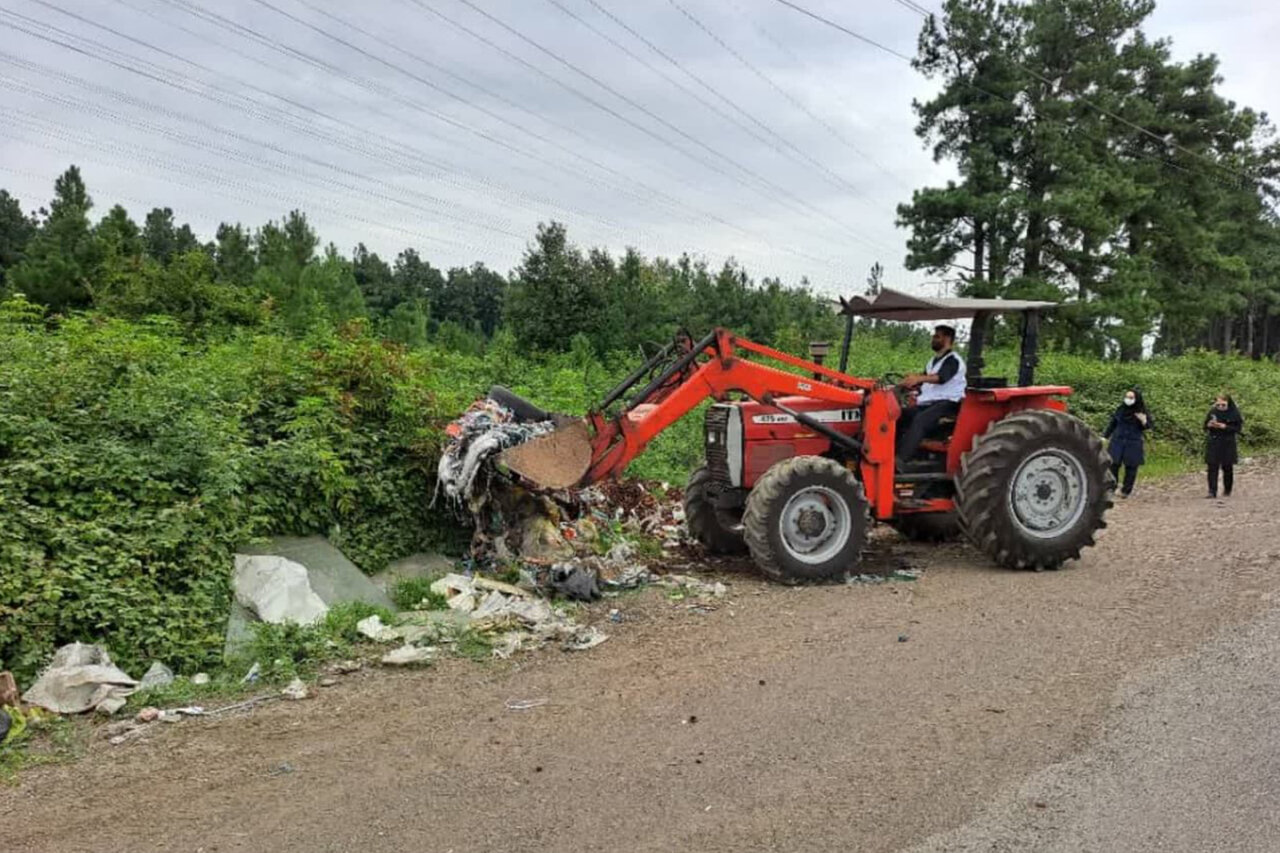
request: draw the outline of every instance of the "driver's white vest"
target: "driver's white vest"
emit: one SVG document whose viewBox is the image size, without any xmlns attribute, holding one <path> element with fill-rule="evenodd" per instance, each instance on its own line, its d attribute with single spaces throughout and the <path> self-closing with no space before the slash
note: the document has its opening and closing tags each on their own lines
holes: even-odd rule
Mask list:
<svg viewBox="0 0 1280 853">
<path fill-rule="evenodd" d="M 966 366 L 959 354 L 953 351 L 943 355 L 937 356 L 930 360 L 926 366 L 925 373 L 931 375 L 936 374 L 943 360 L 950 357 L 954 357 L 958 364 L 958 369 L 955 375 L 948 381 L 944 383 L 926 383 L 922 385 L 917 400 L 917 405 L 924 405 L 935 402 L 944 401 L 962 402 L 967 387 L 966 372 Z"/>
</svg>

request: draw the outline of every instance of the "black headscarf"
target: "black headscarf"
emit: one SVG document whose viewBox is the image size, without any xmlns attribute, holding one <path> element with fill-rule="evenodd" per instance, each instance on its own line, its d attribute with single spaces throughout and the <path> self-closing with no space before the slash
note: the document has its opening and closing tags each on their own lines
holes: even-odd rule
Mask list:
<svg viewBox="0 0 1280 853">
<path fill-rule="evenodd" d="M 1115 417 L 1117 421 L 1122 421 L 1126 419 L 1135 420 L 1138 413 L 1147 413 L 1144 398 L 1141 389 L 1136 386 L 1126 390 L 1126 394 L 1131 390 L 1135 395 L 1136 399 L 1134 405 L 1130 406 L 1124 404 L 1123 400 L 1119 405 L 1115 413 Z"/>
<path fill-rule="evenodd" d="M 1208 412 L 1205 419 L 1206 429 L 1210 420 L 1215 418 L 1219 421 L 1232 427 L 1231 433 L 1239 432 L 1243 424 L 1242 416 L 1232 397 L 1227 395 L 1228 408 L 1224 411 L 1217 408 L 1215 403 Z M 1212 430 L 1209 435 L 1223 434 L 1227 431 Z"/>
</svg>

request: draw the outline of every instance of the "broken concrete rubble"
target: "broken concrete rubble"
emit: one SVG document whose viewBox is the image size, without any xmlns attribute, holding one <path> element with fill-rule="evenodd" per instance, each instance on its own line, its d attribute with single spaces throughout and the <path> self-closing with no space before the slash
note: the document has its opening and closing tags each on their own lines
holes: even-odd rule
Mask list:
<svg viewBox="0 0 1280 853">
<path fill-rule="evenodd" d="M 551 606 L 549 602 L 513 585 L 480 577 L 450 574 L 432 584 L 432 592 L 445 597 L 450 608 L 457 612 L 466 614 L 470 629 L 484 633 L 502 632 L 494 647 L 494 657 L 506 658 L 523 648 L 555 639 L 573 643 L 589 643 L 581 647 L 588 648 L 604 640 L 594 640 L 599 632 L 578 624 Z"/>
<path fill-rule="evenodd" d="M 249 610 L 261 621 L 277 624 L 292 623 L 302 625 L 313 624 L 327 613 L 327 606 L 312 589 L 305 566 L 278 555 L 254 555 L 236 554 L 232 585 L 237 602 Z"/>
<path fill-rule="evenodd" d="M 406 644 L 382 656 L 381 662 L 387 665 L 404 666 L 428 664 L 434 660 L 436 648 L 416 646 Z"/>
<path fill-rule="evenodd" d="M 174 682 L 174 673 L 165 665 L 156 660 L 143 676 L 139 685 L 140 689 L 152 689 L 166 687 Z"/>
</svg>

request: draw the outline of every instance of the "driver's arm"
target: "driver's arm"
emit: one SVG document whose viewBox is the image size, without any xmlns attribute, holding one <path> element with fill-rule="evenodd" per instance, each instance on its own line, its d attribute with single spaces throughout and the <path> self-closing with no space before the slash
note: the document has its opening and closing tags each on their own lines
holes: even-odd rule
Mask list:
<svg viewBox="0 0 1280 853">
<path fill-rule="evenodd" d="M 907 377 L 904 383 L 913 386 L 923 384 L 942 384 L 953 378 L 959 370 L 958 359 L 953 357 L 954 353 L 950 353 L 940 364 L 937 373 L 931 374 L 918 374 Z"/>
</svg>

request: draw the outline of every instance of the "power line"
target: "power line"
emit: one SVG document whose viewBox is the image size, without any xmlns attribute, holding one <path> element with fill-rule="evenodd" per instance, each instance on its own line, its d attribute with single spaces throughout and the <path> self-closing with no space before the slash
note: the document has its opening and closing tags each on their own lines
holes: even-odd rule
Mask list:
<svg viewBox="0 0 1280 853">
<path fill-rule="evenodd" d="M 830 27 L 909 63 L 913 61 L 911 57 L 829 19 L 802 7 L 788 0 L 775 0 L 777 2 Z"/>
<path fill-rule="evenodd" d="M 775 139 L 768 139 L 705 97 L 694 91 L 608 34 L 602 31 L 563 4 L 560 0 L 546 0 L 584 27 L 667 81 L 727 122 L 731 123 L 758 141 L 783 154 L 793 153 L 807 165 L 814 167 L 828 177 L 837 185 L 856 195 L 860 195 L 860 191 L 852 184 L 823 164 L 806 154 L 770 128 L 751 118 Z M 615 17 L 593 0 L 588 1 L 617 22 Z M 713 89 L 713 94 L 742 112 L 738 107 Z M 662 54 L 684 72 L 683 66 Z M 696 81 L 705 86 L 701 80 Z"/>
<path fill-rule="evenodd" d="M 253 1 L 296 23 L 359 54 L 454 100 L 472 108 L 499 122 L 516 128 L 554 147 L 565 148 L 553 141 L 518 125 L 506 118 L 480 105 L 468 100 L 405 68 L 389 61 L 347 40 L 278 7 L 267 0 Z M 471 129 L 490 142 L 499 142 L 504 148 L 531 156 L 528 152 L 523 152 L 507 143 L 482 132 Z M 536 161 L 554 168 L 561 168 L 558 164 L 540 157 L 533 157 Z M 620 231 L 620 226 L 603 217 L 595 218 Z M 343 24 L 369 37 L 366 32 L 338 19 Z M 573 210 L 578 215 L 585 218 L 592 218 L 581 211 Z M 310 8 L 315 8 L 306 3 L 301 4 Z M 560 206 L 550 202 L 545 202 L 553 206 Z"/>
<path fill-rule="evenodd" d="M 545 115 L 532 111 L 499 93 L 397 45 L 304 0 L 296 1 L 313 12 L 349 28 L 371 40 L 490 97 L 508 107 L 585 142 L 591 141 L 570 125 L 550 121 Z M 641 188 L 674 210 L 689 210 L 679 200 L 571 147 L 529 129 L 496 114 L 485 112 L 503 123 L 621 180 Z M 630 193 L 641 202 L 647 200 L 637 194 Z M 625 185 L 620 185 L 622 192 L 627 193 Z M 472 106 L 470 101 L 461 101 Z"/>
<path fill-rule="evenodd" d="M 911 11 L 926 17 L 932 13 L 928 10 L 913 0 L 893 0 L 896 2 Z"/>
<path fill-rule="evenodd" d="M 466 126 L 410 100 L 404 99 L 382 87 L 345 72 L 329 63 L 282 44 L 236 22 L 182 0 L 162 0 L 208 22 L 227 29 L 276 51 L 301 60 L 323 71 L 348 80 L 372 92 L 397 100 L 446 122 L 470 130 Z M 759 235 L 711 214 L 702 214 L 708 218 L 763 244 L 782 252 L 833 268 L 843 270 L 843 266 L 831 260 L 815 256 L 787 246 L 777 247 Z M 417 0 L 412 1 L 457 27 L 465 29 L 438 12 L 425 6 Z M 546 74 L 534 66 L 530 66 L 541 73 Z M 625 194 L 632 194 L 624 189 Z"/>
<path fill-rule="evenodd" d="M 758 34 L 791 60 L 793 65 L 805 71 L 819 83 L 827 93 L 839 101 L 851 112 L 855 111 L 841 93 L 833 89 L 823 77 L 823 73 L 817 69 L 776 38 L 757 21 L 752 20 L 751 25 Z M 887 167 L 869 153 L 861 155 L 877 169 L 907 191 L 912 189 L 910 182 Z M 745 19 L 747 15 L 736 0 L 730 0 L 736 12 Z M 595 4 L 597 0 L 587 0 Z"/>
<path fill-rule="evenodd" d="M 866 242 L 862 236 L 834 217 L 814 207 L 787 190 L 737 162 L 732 158 L 713 148 L 609 85 L 475 4 L 472 0 L 457 0 L 461 3 L 571 71 L 595 84 L 647 117 L 716 158 L 725 162 L 776 194 L 809 213 L 815 214 L 832 223 L 854 239 Z M 700 164 L 733 179 L 724 169 L 695 155 L 665 139 L 648 128 L 611 110 L 612 113 L 649 136 L 683 153 Z M 777 199 L 761 193 L 768 201 L 777 203 Z M 414 0 L 422 5 L 421 0 Z"/>
<path fill-rule="evenodd" d="M 632 127 L 649 137 L 697 161 L 702 162 L 682 149 L 578 88 L 562 80 L 510 51 L 486 36 L 445 14 L 422 0 L 408 0 L 416 6 L 487 46 L 594 107 Z M 772 247 L 771 243 L 761 236 L 712 214 L 705 214 L 710 220 Z M 784 246 L 779 250 L 840 269 L 843 276 L 848 271 L 846 265 L 813 256 L 788 246 Z M 726 174 L 713 166 L 713 170 L 720 174 Z"/>
<path fill-rule="evenodd" d="M 77 133 L 79 128 L 56 124 L 20 110 L 12 110 L 7 115 L 45 139 L 39 145 L 47 147 L 49 138 L 67 143 L 63 151 L 79 160 L 98 161 L 130 168 L 141 162 L 185 178 L 195 175 L 208 184 L 213 184 L 218 194 L 252 207 L 266 207 L 260 203 L 263 196 L 274 198 L 289 208 L 299 208 L 300 200 L 254 179 L 252 183 L 245 183 L 206 167 L 168 159 L 153 149 L 95 135 L 93 150 L 87 154 L 76 147 L 83 137 Z M 341 208 L 307 197 L 308 209 L 332 213 L 341 218 L 382 230 L 396 232 L 423 241 L 449 246 L 476 254 L 482 252 L 482 247 L 364 217 L 352 212 L 346 198 Z M 197 185 L 185 180 L 170 178 L 166 183 L 201 192 L 210 191 L 207 185 Z M 20 135 L 4 129 L 0 135 L 34 144 Z M 145 207 L 147 203 L 118 193 L 118 197 Z M 226 221 L 196 210 L 208 220 Z M 102 157 L 102 151 L 116 153 L 115 159 Z"/>
<path fill-rule="evenodd" d="M 871 157 L 846 138 L 840 131 L 814 112 L 799 99 L 786 90 L 738 51 L 731 46 L 677 0 L 668 0 L 668 2 L 698 28 L 741 64 L 781 96 L 860 157 L 869 161 Z"/>
<path fill-rule="evenodd" d="M 341 146 L 361 155 L 395 166 L 404 166 L 408 162 L 424 164 L 434 169 L 445 182 L 463 187 L 452 177 L 453 167 L 426 157 L 419 152 L 382 135 L 313 108 L 296 100 L 274 93 L 250 83 L 239 82 L 250 90 L 349 129 L 358 134 L 357 142 L 342 138 L 277 108 L 271 108 L 214 84 L 201 81 L 200 84 L 240 104 L 237 109 L 248 108 L 262 117 L 261 109 L 272 109 L 272 121 L 282 117 L 293 124 L 294 129 L 307 135 Z M 32 1 L 150 50 L 181 62 L 215 77 L 226 76 L 211 68 L 96 21 L 91 20 L 43 0 Z M 544 207 L 557 207 L 583 217 L 587 214 L 557 204 L 549 199 L 502 187 L 482 176 L 470 178 L 491 191 L 513 195 Z M 41 24 L 67 37 L 74 38 L 120 57 L 148 66 L 158 74 L 172 74 L 169 70 L 81 36 L 75 35 L 47 24 Z M 377 153 L 377 147 L 371 148 L 364 137 L 379 137 L 392 145 L 381 145 L 381 151 L 390 152 L 395 161 Z M 241 52 L 243 56 L 254 59 L 266 67 L 277 70 L 268 64 Z M 137 10 L 122 0 L 114 0 L 122 5 Z M 215 102 L 227 105 L 226 101 L 214 98 Z M 618 227 L 602 217 L 601 222 Z M 208 98 L 208 93 L 196 93 Z"/>
<path fill-rule="evenodd" d="M 191 124 L 253 146 L 266 149 L 288 161 L 301 160 L 372 185 L 383 185 L 393 190 L 400 189 L 376 178 L 294 151 L 288 151 L 272 143 L 260 141 L 234 131 L 230 131 L 186 114 L 138 99 L 121 92 L 61 72 L 51 67 L 27 61 L 0 50 L 0 60 L 70 84 L 81 91 L 91 91 L 147 111 L 156 112 L 178 121 Z M 318 178 L 303 175 L 305 179 L 330 184 L 352 193 L 372 196 L 397 205 L 519 239 L 521 235 L 501 227 L 463 217 L 448 211 L 436 210 L 361 186 L 323 177 Z M 188 137 L 158 125 L 149 125 L 150 132 L 163 134 L 189 145 L 223 156 L 236 157 L 258 168 L 268 168 L 297 176 L 305 173 L 290 172 L 287 168 L 196 137 Z M 0 78 L 0 85 L 89 112 L 99 109 L 91 102 L 57 95 L 24 85 L 13 78 Z M 19 27 L 20 31 L 62 45 L 87 56 L 93 55 L 67 44 L 36 34 Z M 109 60 L 100 60 L 164 83 L 162 79 Z M 444 207 L 444 201 L 420 192 L 409 193 Z"/>
</svg>

